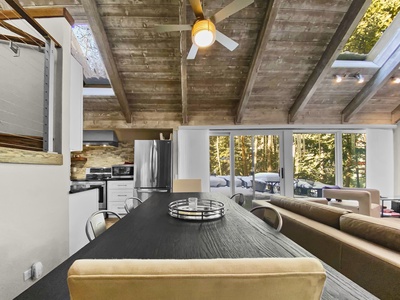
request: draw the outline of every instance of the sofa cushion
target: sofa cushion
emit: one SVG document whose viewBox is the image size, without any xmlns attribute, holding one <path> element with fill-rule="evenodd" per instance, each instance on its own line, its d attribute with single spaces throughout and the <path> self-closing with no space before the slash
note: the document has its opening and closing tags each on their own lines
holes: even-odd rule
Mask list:
<svg viewBox="0 0 400 300">
<path fill-rule="evenodd" d="M 340 218 L 340 229 L 345 232 L 383 246 L 396 251 L 400 252 L 400 223 L 398 224 L 390 222 L 380 219 L 362 215 L 358 214 L 350 214 L 344 215 Z"/>
<path fill-rule="evenodd" d="M 270 203 L 296 213 L 304 216 L 311 219 L 329 226 L 339 229 L 340 227 L 340 218 L 342 215 L 350 213 L 351 211 L 343 209 L 332 207 L 326 205 L 303 200 L 299 199 L 295 199 L 278 195 L 272 195 L 271 198 Z"/>
</svg>

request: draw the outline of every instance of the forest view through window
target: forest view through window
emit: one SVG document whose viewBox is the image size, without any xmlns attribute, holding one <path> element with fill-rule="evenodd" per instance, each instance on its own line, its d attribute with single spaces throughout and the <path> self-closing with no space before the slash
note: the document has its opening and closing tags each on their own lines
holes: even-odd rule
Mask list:
<svg viewBox="0 0 400 300">
<path fill-rule="evenodd" d="M 230 139 L 229 136 L 210 136 L 210 185 L 211 191 L 216 191 L 221 192 L 229 196 L 233 193 L 241 193 L 245 196 L 246 202 L 250 208 L 252 199 L 268 199 L 271 194 L 280 193 L 279 154 L 280 149 L 279 142 L 279 136 L 275 135 L 238 135 L 233 137 L 232 151 L 229 143 Z M 229 169 L 233 168 L 230 164 L 231 150 L 234 157 L 233 184 Z"/>
<path fill-rule="evenodd" d="M 394 20 L 400 10 L 400 0 L 373 0 L 370 6 L 359 23 L 357 27 L 347 42 L 337 60 L 365 60 L 368 54 L 382 36 L 385 31 Z"/>
</svg>

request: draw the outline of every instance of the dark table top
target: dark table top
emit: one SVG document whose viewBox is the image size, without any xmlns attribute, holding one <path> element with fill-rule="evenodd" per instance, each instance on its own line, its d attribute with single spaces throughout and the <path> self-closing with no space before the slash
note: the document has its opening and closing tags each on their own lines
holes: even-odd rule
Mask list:
<svg viewBox="0 0 400 300">
<path fill-rule="evenodd" d="M 160 193 L 154 195 L 110 228 L 99 237 L 84 247 L 24 292 L 15 299 L 69 299 L 69 293 L 67 283 L 67 272 L 72 263 L 78 259 L 125 259 L 129 258 L 146 259 L 242 258 L 269 257 L 314 257 L 310 253 L 280 233 L 275 231 L 262 221 L 225 196 L 217 193 Z M 188 221 L 176 219 L 168 215 L 168 205 L 171 201 L 185 198 L 189 196 L 224 201 L 226 209 L 226 215 L 222 218 L 217 220 L 204 222 Z M 376 299 L 375 297 L 329 266 L 324 264 L 327 276 L 322 299 Z"/>
</svg>

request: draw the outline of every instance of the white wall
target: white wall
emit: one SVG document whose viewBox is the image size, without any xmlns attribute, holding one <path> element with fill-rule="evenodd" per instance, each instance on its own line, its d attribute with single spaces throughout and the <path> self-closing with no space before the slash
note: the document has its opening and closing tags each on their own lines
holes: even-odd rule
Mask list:
<svg viewBox="0 0 400 300">
<path fill-rule="evenodd" d="M 367 136 L 366 159 L 366 186 L 369 188 L 374 188 L 380 191 L 381 196 L 391 197 L 394 193 L 394 139 L 393 130 L 379 129 L 367 129 Z"/>
<path fill-rule="evenodd" d="M 400 129 L 398 126 L 394 131 L 394 196 L 396 196 L 400 195 Z M 399 126 L 399 122 L 397 125 Z"/>
<path fill-rule="evenodd" d="M 40 261 L 44 264 L 44 272 L 47 273 L 68 257 L 68 202 L 70 157 L 69 152 L 69 127 L 70 47 L 70 25 L 64 18 L 56 18 L 38 20 L 63 46 L 63 58 L 62 109 L 62 143 L 63 165 L 59 166 L 45 165 L 0 164 L 0 200 L 3 213 L 0 219 L 0 298 L 5 300 L 11 299 L 19 294 L 33 283 L 30 279 L 24 283 L 22 274 L 35 262 Z M 6 78 L 2 78 L 2 85 Z M 25 84 L 21 83 L 20 88 Z"/>
<path fill-rule="evenodd" d="M 193 179 L 200 178 L 202 181 L 202 192 L 208 192 L 210 188 L 209 179 L 209 135 L 208 130 L 201 129 L 201 130 L 180 129 L 178 132 L 178 179 Z"/>
</svg>

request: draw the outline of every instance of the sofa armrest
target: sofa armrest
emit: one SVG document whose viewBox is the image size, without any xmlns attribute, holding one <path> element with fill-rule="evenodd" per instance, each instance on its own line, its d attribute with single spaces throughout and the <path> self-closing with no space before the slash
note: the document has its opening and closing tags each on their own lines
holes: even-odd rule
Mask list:
<svg viewBox="0 0 400 300">
<path fill-rule="evenodd" d="M 371 212 L 371 202 L 372 204 L 371 197 L 372 199 L 371 194 L 369 191 L 364 190 L 342 189 L 324 189 L 323 192 L 323 196 L 327 198 L 331 198 L 345 200 L 354 200 L 358 201 L 359 205 L 359 213 L 361 214 L 370 216 Z"/>
<path fill-rule="evenodd" d="M 381 204 L 380 201 L 380 194 L 379 190 L 375 189 L 365 188 L 348 188 L 346 187 L 342 189 L 348 190 L 365 191 L 366 191 L 370 192 L 371 196 L 371 202 L 379 205 Z"/>
</svg>

